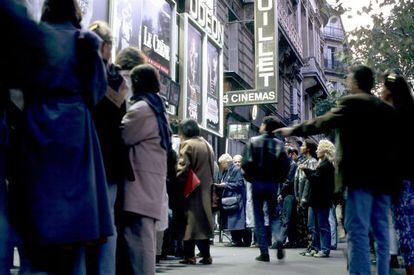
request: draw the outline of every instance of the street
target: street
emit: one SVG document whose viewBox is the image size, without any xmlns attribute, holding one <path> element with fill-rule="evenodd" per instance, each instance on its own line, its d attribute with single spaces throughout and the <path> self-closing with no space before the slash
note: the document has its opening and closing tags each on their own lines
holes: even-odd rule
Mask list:
<svg viewBox="0 0 414 275">
<path fill-rule="evenodd" d="M 304 249 L 286 249 L 286 256 L 284 260 L 278 261 L 275 255 L 275 250 L 270 250 L 271 258 L 270 263 L 256 262 L 255 258 L 259 253 L 259 248 L 244 248 L 224 247 L 220 244 L 217 244 L 211 247 L 211 253 L 213 260 L 213 264 L 204 266 L 199 264 L 195 265 L 182 265 L 175 261 L 162 261 L 157 266 L 157 273 L 170 274 L 212 274 L 216 275 L 227 274 L 247 275 L 276 274 L 316 274 L 328 274 L 343 275 L 347 274 L 346 269 L 346 260 L 344 254 L 344 244 L 341 244 L 340 249 L 331 252 L 331 258 L 318 259 L 310 257 L 305 257 L 298 254 Z"/>
</svg>

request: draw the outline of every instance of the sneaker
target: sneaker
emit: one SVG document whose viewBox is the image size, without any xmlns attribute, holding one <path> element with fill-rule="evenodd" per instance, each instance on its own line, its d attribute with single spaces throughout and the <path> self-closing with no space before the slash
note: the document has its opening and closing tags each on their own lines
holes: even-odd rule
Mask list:
<svg viewBox="0 0 414 275">
<path fill-rule="evenodd" d="M 204 257 L 198 262 L 204 265 L 211 265 L 212 263 L 212 258 L 210 257 Z"/>
<path fill-rule="evenodd" d="M 308 251 L 303 254 L 301 254 L 301 255 L 309 257 L 313 257 L 314 255 L 318 253 L 318 251 L 314 250 L 310 250 L 312 251 Z"/>
<path fill-rule="evenodd" d="M 328 258 L 329 256 L 330 255 L 321 251 L 319 251 L 319 252 L 313 255 L 313 257 L 318 258 Z"/>
<path fill-rule="evenodd" d="M 268 262 L 270 262 L 270 259 L 269 254 L 260 254 L 259 256 L 255 258 L 257 261 Z"/>
</svg>

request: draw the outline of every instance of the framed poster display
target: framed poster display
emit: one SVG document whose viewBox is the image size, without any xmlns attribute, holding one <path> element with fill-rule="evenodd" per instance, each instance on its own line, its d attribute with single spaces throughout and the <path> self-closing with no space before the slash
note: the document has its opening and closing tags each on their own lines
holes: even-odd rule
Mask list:
<svg viewBox="0 0 414 275">
<path fill-rule="evenodd" d="M 189 24 L 188 27 L 188 41 L 187 64 L 187 103 L 186 105 L 187 117 L 196 120 L 200 125 L 203 122 L 202 111 L 203 100 L 202 99 L 202 35 L 196 28 Z"/>
<path fill-rule="evenodd" d="M 206 120 L 206 124 L 207 128 L 212 130 L 216 132 L 220 131 L 220 111 L 219 92 L 220 94 L 219 79 L 220 75 L 219 68 L 219 50 L 209 41 L 207 44 L 207 89 Z"/>
</svg>

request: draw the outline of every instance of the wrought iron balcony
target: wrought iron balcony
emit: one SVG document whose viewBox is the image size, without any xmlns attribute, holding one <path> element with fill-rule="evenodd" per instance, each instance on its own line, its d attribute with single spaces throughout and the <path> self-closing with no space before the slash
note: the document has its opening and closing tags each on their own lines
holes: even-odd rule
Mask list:
<svg viewBox="0 0 414 275">
<path fill-rule="evenodd" d="M 329 26 L 327 26 L 323 29 L 323 33 L 325 37 L 337 40 L 342 41 L 345 39 L 345 34 L 343 29 Z"/>
</svg>

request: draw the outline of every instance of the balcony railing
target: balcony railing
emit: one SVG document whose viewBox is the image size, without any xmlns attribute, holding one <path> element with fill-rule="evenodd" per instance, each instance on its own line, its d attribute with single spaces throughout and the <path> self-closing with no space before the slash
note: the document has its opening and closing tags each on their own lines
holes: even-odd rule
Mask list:
<svg viewBox="0 0 414 275">
<path fill-rule="evenodd" d="M 297 50 L 301 57 L 303 58 L 303 51 L 301 38 L 297 30 L 294 25 L 294 23 L 290 20 L 286 10 L 283 8 L 282 0 L 278 0 L 279 4 L 278 12 L 279 22 L 279 23 L 287 34 L 289 39 Z"/>
<path fill-rule="evenodd" d="M 327 59 L 325 57 L 324 62 L 324 68 L 327 70 L 341 71 L 344 70 L 344 64 L 341 62 L 337 60 Z"/>
<path fill-rule="evenodd" d="M 323 34 L 327 37 L 329 37 L 335 39 L 342 40 L 345 38 L 345 34 L 343 30 L 344 29 L 333 27 L 328 26 L 323 29 Z"/>
</svg>

